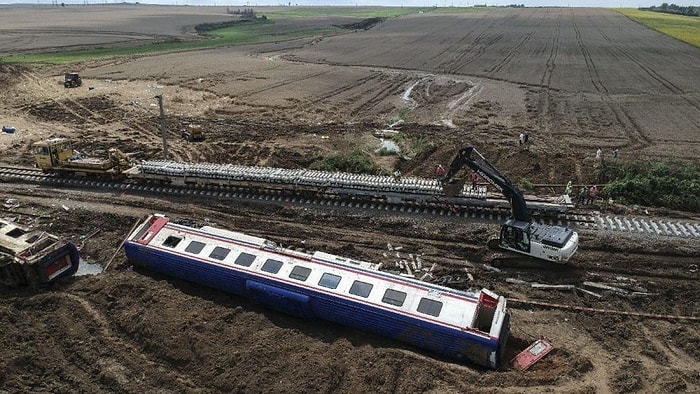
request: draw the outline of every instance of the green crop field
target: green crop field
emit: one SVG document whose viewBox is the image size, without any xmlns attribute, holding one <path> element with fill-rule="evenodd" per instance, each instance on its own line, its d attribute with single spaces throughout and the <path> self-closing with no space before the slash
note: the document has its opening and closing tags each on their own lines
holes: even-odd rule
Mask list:
<svg viewBox="0 0 700 394">
<path fill-rule="evenodd" d="M 700 47 L 700 17 L 683 16 L 628 8 L 620 8 L 615 10 L 631 19 L 648 27 L 697 47 Z"/>
</svg>

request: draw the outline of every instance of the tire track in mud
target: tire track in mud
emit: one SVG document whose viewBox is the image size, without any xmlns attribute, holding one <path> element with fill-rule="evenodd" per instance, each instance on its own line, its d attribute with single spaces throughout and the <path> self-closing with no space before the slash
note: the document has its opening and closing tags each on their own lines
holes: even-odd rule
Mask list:
<svg viewBox="0 0 700 394">
<path fill-rule="evenodd" d="M 162 146 L 162 138 L 159 131 L 155 133 L 150 129 L 143 126 L 153 124 L 145 121 L 140 117 L 135 117 L 125 112 L 122 117 L 110 116 L 107 110 L 104 115 L 94 111 L 82 104 L 78 101 L 69 97 L 62 99 L 54 98 L 52 93 L 47 90 L 43 85 L 43 78 L 28 70 L 23 70 L 21 74 L 24 77 L 46 98 L 46 102 L 54 104 L 60 109 L 69 113 L 87 127 L 108 125 L 114 123 L 124 122 L 128 127 L 139 132 L 137 139 L 139 144 L 144 144 L 158 146 Z M 172 147 L 169 151 L 172 159 L 181 160 L 183 155 L 180 148 Z M 134 137 L 127 138 L 134 141 Z M 173 133 L 168 133 L 172 137 Z"/>
<path fill-rule="evenodd" d="M 692 107 L 699 111 L 700 111 L 700 103 L 686 96 L 684 91 L 669 80 L 664 77 L 653 68 L 647 65 L 641 60 L 633 54 L 627 51 L 620 45 L 616 45 L 614 40 L 607 35 L 601 29 L 597 29 L 604 39 L 607 47 L 612 49 L 618 53 L 619 57 L 625 57 L 638 67 L 651 78 L 672 93 L 675 94 L 686 102 Z M 689 118 L 697 128 L 700 128 L 700 123 L 697 118 Z"/>
<path fill-rule="evenodd" d="M 514 46 L 510 48 L 504 57 L 495 65 L 486 71 L 488 77 L 493 77 L 497 73 L 501 71 L 506 65 L 510 63 L 513 58 L 518 54 L 519 49 L 525 45 L 532 37 L 532 33 L 528 33 Z"/>
<path fill-rule="evenodd" d="M 586 46 L 582 37 L 581 32 L 576 22 L 573 10 L 571 10 L 572 26 L 575 32 L 576 41 L 578 45 L 585 62 L 587 71 L 592 85 L 603 101 L 610 109 L 618 122 L 623 128 L 630 141 L 631 147 L 636 149 L 646 147 L 651 145 L 651 140 L 644 134 L 639 126 L 626 112 L 622 106 L 614 102 L 607 87 L 604 84 L 590 52 Z"/>
<path fill-rule="evenodd" d="M 474 42 L 455 59 L 449 63 L 455 67 L 445 67 L 444 73 L 460 74 L 465 67 L 482 57 L 483 54 L 486 53 L 486 49 L 503 39 L 503 35 L 499 34 L 491 38 L 487 35 L 482 33 L 475 38 Z M 470 55 L 471 55 L 469 59 L 465 61 L 461 60 Z M 491 24 L 489 28 L 493 26 L 495 24 Z"/>
<path fill-rule="evenodd" d="M 102 352 L 110 350 L 108 357 L 100 357 L 95 364 L 93 359 L 83 357 L 83 353 L 78 349 L 65 349 L 74 352 L 73 357 L 85 363 L 85 368 L 80 370 L 86 375 L 86 379 L 91 377 L 99 370 L 99 383 L 108 385 L 113 389 L 116 384 L 121 390 L 126 391 L 131 387 L 130 376 L 138 376 L 145 364 L 151 371 L 158 371 L 158 374 L 148 374 L 152 376 L 166 376 L 172 379 L 170 384 L 175 384 L 182 389 L 192 388 L 196 385 L 180 372 L 175 372 L 168 366 L 154 360 L 144 351 L 119 335 L 110 326 L 110 322 L 104 314 L 83 297 L 75 294 L 64 292 L 52 292 L 51 297 L 60 297 L 70 303 L 78 306 L 86 312 L 82 316 L 96 325 L 100 336 L 93 335 L 103 347 Z M 127 353 L 129 359 L 124 359 Z M 86 321 L 81 324 L 88 324 Z"/>
<path fill-rule="evenodd" d="M 504 36 L 503 34 L 497 34 L 491 35 L 487 32 L 497 32 L 512 25 L 513 21 L 521 17 L 522 12 L 511 13 L 507 18 L 500 20 L 494 20 L 485 27 L 481 29 L 482 33 L 476 38 L 471 46 L 460 54 L 452 63 L 458 66 L 455 68 L 447 68 L 446 73 L 460 73 L 465 67 L 479 58 L 485 53 L 487 48 L 502 40 Z M 516 54 L 518 49 L 528 41 L 533 34 L 529 33 L 514 47 L 510 49 L 504 58 L 489 70 L 484 70 L 485 75 L 496 80 L 507 80 L 494 77 L 494 74 L 501 70 L 507 64 L 511 61 Z M 472 55 L 470 59 L 464 62 L 461 61 L 468 55 Z M 481 43 L 481 37 L 486 37 L 485 42 Z M 476 48 L 476 53 L 471 51 Z M 499 22 L 499 26 L 495 25 Z"/>
<path fill-rule="evenodd" d="M 76 36 L 81 37 L 90 37 L 95 35 L 119 37 L 123 39 L 111 41 L 107 44 L 112 46 L 129 45 L 133 46 L 135 41 L 143 43 L 152 42 L 166 41 L 170 39 L 177 39 L 182 36 L 157 35 L 122 31 L 67 29 L 57 28 L 49 32 L 41 29 L 22 29 L 2 30 L 2 33 L 6 35 L 14 34 L 20 37 L 24 40 L 28 37 L 59 36 L 64 36 L 67 38 L 60 44 L 60 51 L 78 50 L 88 48 L 97 48 L 106 46 L 105 42 L 78 44 L 69 44 L 71 37 Z M 49 51 L 56 51 L 56 45 L 32 47 L 25 41 L 19 45 L 15 45 L 11 48 L 6 47 L 2 50 L 12 49 L 13 53 L 33 53 Z M 29 42 L 36 42 L 37 40 L 33 38 Z"/>
<path fill-rule="evenodd" d="M 380 103 L 394 92 L 400 91 L 400 88 L 405 85 L 407 81 L 411 80 L 410 76 L 402 75 L 398 81 L 396 80 L 387 84 L 387 86 L 381 89 L 374 95 L 363 101 L 358 102 L 359 105 L 356 106 L 350 110 L 350 115 L 354 116 L 365 111 L 368 111 L 375 107 L 379 103 Z M 361 95 L 361 97 L 365 97 L 365 95 Z"/>
<path fill-rule="evenodd" d="M 550 128 L 547 120 L 550 109 L 550 101 L 551 81 L 556 65 L 556 61 L 559 50 L 559 42 L 561 30 L 561 20 L 557 18 L 557 22 L 554 36 L 551 41 L 551 45 L 548 57 L 545 63 L 544 71 L 540 80 L 540 85 L 545 88 L 540 91 L 538 101 L 538 125 L 539 129 L 544 131 L 549 132 Z"/>
<path fill-rule="evenodd" d="M 351 90 L 359 87 L 363 85 L 371 82 L 381 77 L 382 73 L 375 73 L 375 74 L 356 80 L 355 83 L 343 86 L 339 88 L 323 94 L 317 96 L 302 103 L 302 108 L 308 108 L 313 107 L 320 103 L 329 99 L 340 95 Z"/>
<path fill-rule="evenodd" d="M 103 125 L 106 123 L 101 115 L 95 113 L 86 108 L 72 99 L 68 98 L 64 100 L 58 100 L 52 97 L 52 94 L 46 90 L 42 85 L 43 78 L 28 70 L 23 70 L 21 76 L 27 80 L 41 92 L 41 95 L 45 97 L 45 102 L 54 104 L 64 111 L 71 114 L 77 119 L 87 124 L 95 126 Z M 97 121 L 92 118 L 93 115 L 96 119 L 100 119 L 103 121 Z"/>
<path fill-rule="evenodd" d="M 572 24 L 575 34 L 575 40 L 583 57 L 590 80 L 590 81 L 594 88 L 599 93 L 609 93 L 607 89 L 603 83 L 597 68 L 588 49 L 585 44 L 582 37 L 581 32 L 575 20 L 573 9 L 571 12 Z"/>
<path fill-rule="evenodd" d="M 265 86 L 259 89 L 253 89 L 239 94 L 231 97 L 235 98 L 240 99 L 252 96 L 261 93 L 269 91 L 285 86 L 300 82 L 305 81 L 331 73 L 336 70 L 328 70 L 310 74 L 302 78 L 291 80 L 285 80 L 280 82 Z"/>
<path fill-rule="evenodd" d="M 642 333 L 646 339 L 662 357 L 666 362 L 661 364 L 665 369 L 672 368 L 678 371 L 682 371 L 690 373 L 696 372 L 694 367 L 696 363 L 689 355 L 668 343 L 664 343 L 657 338 L 648 326 L 642 325 L 641 328 Z M 659 368 L 659 362 L 655 359 L 647 361 L 649 369 Z"/>
<path fill-rule="evenodd" d="M 438 60 L 440 57 L 453 51 L 457 54 L 456 58 L 451 61 L 446 60 L 439 63 L 438 69 L 444 69 L 448 70 L 450 69 L 449 65 L 461 62 L 461 59 L 469 53 L 469 50 L 459 52 L 458 49 L 465 43 L 478 41 L 479 37 L 483 36 L 483 32 L 477 36 L 473 41 L 468 38 L 477 30 L 476 28 L 469 31 L 453 44 L 446 47 L 423 63 L 422 66 L 427 67 L 434 64 L 438 64 Z M 495 23 L 494 21 L 491 26 Z"/>
</svg>

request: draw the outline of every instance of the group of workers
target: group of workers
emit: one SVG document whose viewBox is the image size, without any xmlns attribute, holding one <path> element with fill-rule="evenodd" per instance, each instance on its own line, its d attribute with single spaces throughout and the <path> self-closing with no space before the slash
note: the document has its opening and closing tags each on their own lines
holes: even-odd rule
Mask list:
<svg viewBox="0 0 700 394">
<path fill-rule="evenodd" d="M 595 203 L 598 196 L 598 189 L 597 185 L 582 185 L 577 196 L 577 205 L 589 205 Z M 573 186 L 572 181 L 569 181 L 566 186 L 565 193 L 567 196 L 572 197 L 573 190 Z"/>
</svg>

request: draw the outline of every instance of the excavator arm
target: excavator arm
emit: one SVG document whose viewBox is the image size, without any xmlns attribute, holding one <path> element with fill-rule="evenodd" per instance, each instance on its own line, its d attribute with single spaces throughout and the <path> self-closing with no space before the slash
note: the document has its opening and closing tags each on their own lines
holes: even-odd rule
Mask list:
<svg viewBox="0 0 700 394">
<path fill-rule="evenodd" d="M 518 221 L 529 222 L 530 218 L 524 197 L 521 191 L 503 175 L 486 159 L 473 147 L 466 147 L 460 150 L 450 165 L 442 181 L 443 189 L 448 197 L 454 197 L 464 184 L 468 174 L 461 171 L 465 166 L 476 172 L 480 176 L 500 191 L 509 201 L 511 205 L 513 218 Z"/>
</svg>

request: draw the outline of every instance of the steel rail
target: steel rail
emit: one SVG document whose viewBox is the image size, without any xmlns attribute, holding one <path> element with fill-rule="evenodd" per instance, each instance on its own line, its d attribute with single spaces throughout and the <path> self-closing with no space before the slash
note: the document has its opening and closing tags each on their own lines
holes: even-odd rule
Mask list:
<svg viewBox="0 0 700 394">
<path fill-rule="evenodd" d="M 117 180 L 54 174 L 47 174 L 36 168 L 9 166 L 0 166 L 0 180 L 8 182 L 19 182 L 50 185 L 54 187 L 101 189 L 137 193 L 180 196 L 198 196 L 229 200 L 244 200 L 264 202 L 276 202 L 367 210 L 374 210 L 423 215 L 465 218 L 480 222 L 503 223 L 510 215 L 509 205 L 503 200 L 484 201 L 470 198 L 462 198 L 457 202 L 436 197 L 415 199 L 415 194 L 410 191 L 391 191 L 391 199 L 383 198 L 382 189 L 375 193 L 371 193 L 371 188 L 364 186 L 355 194 L 344 187 L 341 194 L 337 189 L 312 184 L 305 188 L 284 189 L 285 182 L 279 182 L 283 187 L 268 187 L 264 181 L 257 181 L 246 186 L 220 185 L 199 186 L 183 182 L 179 184 L 168 184 L 152 180 L 136 179 Z M 613 216 L 596 213 L 567 213 L 568 207 L 549 203 L 541 205 L 536 202 L 531 203 L 537 211 L 532 215 L 539 223 L 600 231 L 611 231 L 643 235 L 676 237 L 696 239 L 700 237 L 700 223 L 691 221 L 672 221 L 651 217 Z M 281 169 L 268 168 L 260 171 L 271 173 Z M 319 178 L 315 175 L 310 179 L 315 180 Z M 387 181 L 380 178 L 379 183 Z"/>
</svg>

